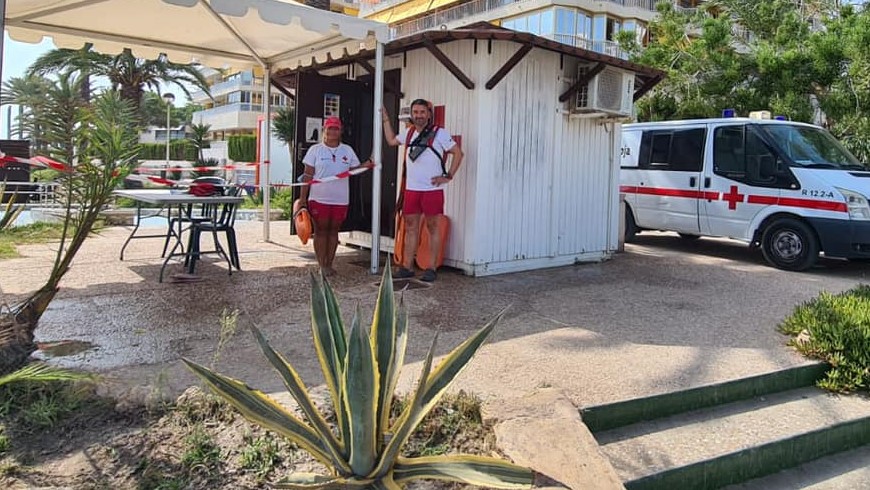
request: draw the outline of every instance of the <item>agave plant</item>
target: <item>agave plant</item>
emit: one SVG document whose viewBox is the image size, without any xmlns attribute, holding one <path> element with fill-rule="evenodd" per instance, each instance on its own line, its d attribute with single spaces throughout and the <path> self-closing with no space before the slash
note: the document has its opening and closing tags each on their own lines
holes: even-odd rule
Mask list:
<svg viewBox="0 0 870 490">
<path fill-rule="evenodd" d="M 346 334 L 335 294 L 325 279 L 312 276 L 311 314 L 314 344 L 336 416 L 336 429 L 332 428 L 315 405 L 298 373 L 284 357 L 273 349 L 258 329 L 252 327 L 255 338 L 269 361 L 281 377 L 305 417 L 304 422 L 256 389 L 185 359 L 187 366 L 211 388 L 238 410 L 245 418 L 294 442 L 333 471 L 331 475 L 292 473 L 274 485 L 278 488 L 302 489 L 361 488 L 394 490 L 415 479 L 436 479 L 499 488 L 530 488 L 534 479 L 533 471 L 498 459 L 466 455 L 407 458 L 401 456 L 401 449 L 416 428 L 481 346 L 499 320 L 498 316 L 447 355 L 437 367 L 432 369 L 435 341 L 428 352 L 417 388 L 404 410 L 393 422 L 390 418 L 393 396 L 404 361 L 407 342 L 408 313 L 401 297 L 396 306 L 390 270 L 386 267 L 369 335 L 360 323 L 359 307 Z"/>
</svg>

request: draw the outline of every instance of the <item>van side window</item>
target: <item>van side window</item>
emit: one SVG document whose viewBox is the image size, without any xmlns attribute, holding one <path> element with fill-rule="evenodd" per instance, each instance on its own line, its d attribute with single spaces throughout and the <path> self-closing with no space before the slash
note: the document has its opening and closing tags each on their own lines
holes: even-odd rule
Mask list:
<svg viewBox="0 0 870 490">
<path fill-rule="evenodd" d="M 744 125 L 720 127 L 714 130 L 714 153 L 713 170 L 716 174 L 732 180 L 760 187 L 787 188 L 793 183 L 790 175 L 777 170 L 785 168 L 778 156 L 763 142 L 756 132 Z"/>
<path fill-rule="evenodd" d="M 641 169 L 696 172 L 701 172 L 703 164 L 704 145 L 707 131 L 703 128 L 694 128 L 679 130 L 651 131 L 644 132 L 641 142 L 639 159 L 638 164 Z"/>
</svg>

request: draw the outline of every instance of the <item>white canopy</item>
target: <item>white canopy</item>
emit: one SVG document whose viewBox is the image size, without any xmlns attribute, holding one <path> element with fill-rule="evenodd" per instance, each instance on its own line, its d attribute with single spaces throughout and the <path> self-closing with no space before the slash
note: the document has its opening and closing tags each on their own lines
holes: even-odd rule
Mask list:
<svg viewBox="0 0 870 490">
<path fill-rule="evenodd" d="M 163 52 L 175 63 L 195 62 L 216 68 L 232 67 L 241 69 L 259 66 L 265 69 L 267 81 L 274 69 L 308 66 L 314 61 L 324 61 L 367 49 L 376 48 L 375 107 L 381 107 L 383 90 L 383 44 L 389 40 L 387 24 L 317 9 L 288 0 L 0 0 L 0 20 L 13 40 L 37 44 L 45 37 L 51 37 L 56 47 L 77 49 L 87 42 L 92 43 L 96 51 L 107 54 L 116 54 L 128 47 L 137 57 L 153 59 Z M 269 156 L 271 84 L 267 84 L 265 115 L 266 127 L 261 155 L 264 199 L 264 239 L 269 240 Z M 377 165 L 373 182 L 373 237 L 380 237 L 380 192 L 381 118 L 374 114 L 373 154 Z M 372 273 L 378 270 L 379 239 L 372 238 Z"/>
<path fill-rule="evenodd" d="M 86 42 L 93 43 L 96 50 L 108 54 L 120 53 L 124 48 L 130 48 L 138 57 L 152 59 L 164 52 L 173 61 L 180 63 L 196 62 L 217 68 L 228 66 L 243 68 L 270 65 L 274 69 L 310 65 L 313 54 L 323 62 L 328 54 L 338 57 L 346 51 L 356 53 L 363 46 L 374 47 L 374 41 L 388 42 L 388 28 L 386 24 L 317 9 L 287 0 L 6 0 L 6 28 L 11 38 L 22 42 L 37 43 L 49 35 L 57 47 L 78 49 Z"/>
</svg>

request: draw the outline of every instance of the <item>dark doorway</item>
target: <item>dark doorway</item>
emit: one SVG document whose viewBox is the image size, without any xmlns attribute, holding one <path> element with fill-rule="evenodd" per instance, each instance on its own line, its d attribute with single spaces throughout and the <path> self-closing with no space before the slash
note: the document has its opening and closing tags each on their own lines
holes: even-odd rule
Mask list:
<svg viewBox="0 0 870 490">
<path fill-rule="evenodd" d="M 357 80 L 347 80 L 344 76 L 328 77 L 313 73 L 299 73 L 296 85 L 297 117 L 296 157 L 294 163 L 293 178 L 298 178 L 304 171 L 302 159 L 308 150 L 314 143 L 307 124 L 308 117 L 322 120 L 328 101 L 338 102 L 339 115 L 343 123 L 342 142 L 351 146 L 363 162 L 371 156 L 374 109 L 373 104 L 373 81 L 370 75 Z M 372 184 L 373 172 L 367 172 L 350 178 L 350 206 L 347 219 L 341 231 L 358 231 L 371 232 Z M 381 235 L 394 237 L 397 166 L 395 149 L 384 145 L 382 162 Z M 399 94 L 388 92 L 384 98 L 385 105 L 390 114 L 395 116 L 398 112 Z M 385 78 L 392 87 L 400 87 L 400 70 L 393 70 L 385 73 Z M 321 135 L 317 133 L 316 138 L 320 142 Z M 395 129 L 396 121 L 392 121 Z"/>
</svg>

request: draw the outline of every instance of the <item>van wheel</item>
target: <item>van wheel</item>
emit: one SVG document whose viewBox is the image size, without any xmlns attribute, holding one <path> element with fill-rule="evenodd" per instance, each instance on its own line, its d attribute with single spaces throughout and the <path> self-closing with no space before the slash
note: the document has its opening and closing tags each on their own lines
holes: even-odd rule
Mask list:
<svg viewBox="0 0 870 490">
<path fill-rule="evenodd" d="M 813 266 L 818 259 L 819 249 L 818 241 L 812 229 L 801 221 L 789 218 L 784 218 L 776 221 L 766 228 L 762 237 L 762 251 L 765 259 L 774 266 L 781 269 L 793 271 L 803 271 Z"/>
<path fill-rule="evenodd" d="M 681 238 L 687 241 L 691 241 L 699 239 L 701 237 L 698 235 L 682 233 L 679 233 L 680 238 Z"/>
<path fill-rule="evenodd" d="M 630 243 L 634 242 L 639 230 L 634 219 L 633 214 L 630 208 L 626 207 L 625 212 L 625 218 L 624 243 Z"/>
</svg>

